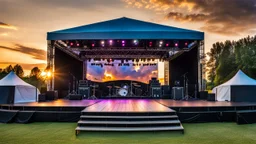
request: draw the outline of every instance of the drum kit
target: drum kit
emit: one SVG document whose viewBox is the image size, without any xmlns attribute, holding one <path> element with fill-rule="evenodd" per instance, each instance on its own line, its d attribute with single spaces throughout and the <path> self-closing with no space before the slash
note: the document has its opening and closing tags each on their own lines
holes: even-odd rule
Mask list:
<svg viewBox="0 0 256 144">
<path fill-rule="evenodd" d="M 125 83 L 122 87 L 118 86 L 114 86 L 114 87 L 116 90 L 116 94 L 113 96 L 122 96 L 120 97 L 134 96 L 133 91 L 132 93 L 133 86 L 137 87 L 141 87 L 139 84 L 135 83 L 131 83 L 131 86 L 130 86 L 126 84 Z M 108 87 L 109 89 L 109 86 Z"/>
</svg>

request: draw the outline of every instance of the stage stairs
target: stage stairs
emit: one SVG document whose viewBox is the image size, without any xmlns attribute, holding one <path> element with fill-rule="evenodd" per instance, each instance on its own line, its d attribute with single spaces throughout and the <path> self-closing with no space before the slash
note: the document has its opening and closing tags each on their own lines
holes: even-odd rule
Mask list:
<svg viewBox="0 0 256 144">
<path fill-rule="evenodd" d="M 172 110 L 167 112 L 116 112 L 88 112 L 86 109 L 81 112 L 81 116 L 76 129 L 76 136 L 81 131 L 122 131 L 127 132 L 134 131 L 132 132 L 139 131 L 178 131 L 184 133 L 184 129 L 177 115 L 176 116 L 176 111 Z"/>
</svg>

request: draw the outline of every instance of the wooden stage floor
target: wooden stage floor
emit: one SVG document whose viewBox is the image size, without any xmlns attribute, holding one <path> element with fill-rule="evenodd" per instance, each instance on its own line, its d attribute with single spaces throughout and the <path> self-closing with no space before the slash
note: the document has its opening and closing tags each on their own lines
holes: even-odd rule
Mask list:
<svg viewBox="0 0 256 144">
<path fill-rule="evenodd" d="M 163 105 L 153 100 L 142 100 L 144 99 L 136 100 L 129 99 L 127 100 L 104 100 L 86 108 L 83 112 L 174 112 L 174 111 Z"/>
<path fill-rule="evenodd" d="M 220 102 L 216 101 L 197 100 L 189 101 L 184 101 L 170 100 L 166 100 L 163 99 L 159 100 L 155 100 L 158 102 L 168 107 L 231 107 L 248 106 L 256 106 L 256 103 L 254 102 L 230 102 L 224 101 Z"/>
</svg>

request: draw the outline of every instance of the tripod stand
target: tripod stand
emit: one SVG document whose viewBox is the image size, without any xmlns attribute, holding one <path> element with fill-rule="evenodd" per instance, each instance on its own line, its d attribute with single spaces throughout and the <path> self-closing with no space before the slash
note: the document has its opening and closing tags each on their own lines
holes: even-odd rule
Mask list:
<svg viewBox="0 0 256 144">
<path fill-rule="evenodd" d="M 187 76 L 188 72 L 186 72 L 186 73 L 182 75 L 182 76 L 184 80 L 184 85 L 183 83 L 184 87 L 184 96 L 182 100 L 187 100 L 191 97 L 188 95 L 188 81 L 189 81 Z"/>
</svg>

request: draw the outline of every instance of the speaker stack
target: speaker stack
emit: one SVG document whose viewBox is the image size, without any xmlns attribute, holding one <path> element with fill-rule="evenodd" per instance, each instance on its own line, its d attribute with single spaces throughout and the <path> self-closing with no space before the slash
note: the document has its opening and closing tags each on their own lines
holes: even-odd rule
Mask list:
<svg viewBox="0 0 256 144">
<path fill-rule="evenodd" d="M 160 80 L 155 79 L 157 78 L 153 78 L 149 81 L 150 91 L 149 89 L 150 95 L 150 96 L 154 98 L 158 98 L 162 97 L 162 92 L 161 85 L 159 81 Z"/>
<path fill-rule="evenodd" d="M 86 80 L 80 80 L 79 82 L 78 89 L 78 93 L 80 96 L 81 94 L 84 99 L 85 99 L 89 97 L 90 97 L 90 89 L 91 91 L 90 86 L 90 81 Z"/>
</svg>

